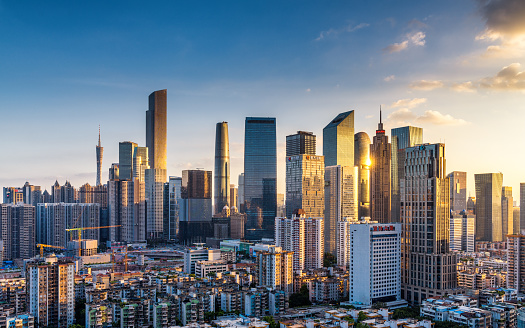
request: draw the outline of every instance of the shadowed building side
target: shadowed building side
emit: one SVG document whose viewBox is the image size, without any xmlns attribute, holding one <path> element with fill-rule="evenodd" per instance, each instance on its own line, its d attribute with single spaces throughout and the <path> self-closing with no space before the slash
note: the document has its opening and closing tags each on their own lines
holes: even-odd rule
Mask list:
<svg viewBox="0 0 525 328">
<path fill-rule="evenodd" d="M 167 89 L 152 92 L 149 96 L 149 108 L 146 112 L 146 147 L 148 147 L 150 165 L 151 169 L 156 169 L 167 170 Z M 163 176 L 161 180 L 165 183 L 167 180 L 167 176 Z"/>
</svg>

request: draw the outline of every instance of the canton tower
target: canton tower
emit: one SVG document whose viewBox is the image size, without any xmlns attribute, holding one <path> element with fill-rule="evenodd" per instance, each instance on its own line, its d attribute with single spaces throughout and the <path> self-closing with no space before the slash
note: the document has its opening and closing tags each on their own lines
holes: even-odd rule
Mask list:
<svg viewBox="0 0 525 328">
<path fill-rule="evenodd" d="M 101 146 L 100 129 L 100 125 L 99 128 L 99 135 L 98 144 L 96 147 L 96 153 L 97 169 L 96 186 L 102 185 L 101 184 L 101 170 L 103 155 L 103 147 Z"/>
</svg>

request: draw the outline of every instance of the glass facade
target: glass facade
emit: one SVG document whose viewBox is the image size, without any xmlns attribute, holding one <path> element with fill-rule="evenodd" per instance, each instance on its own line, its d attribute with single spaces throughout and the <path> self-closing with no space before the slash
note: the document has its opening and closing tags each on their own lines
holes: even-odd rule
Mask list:
<svg viewBox="0 0 525 328">
<path fill-rule="evenodd" d="M 325 157 L 325 166 L 331 166 L 337 165 L 354 167 L 354 111 L 349 111 L 340 114 L 331 121 L 323 130 L 323 154 Z"/>
<path fill-rule="evenodd" d="M 230 207 L 230 164 L 229 145 L 228 126 L 227 122 L 221 122 L 216 124 L 215 154 L 214 188 L 214 203 L 215 209 L 214 213 L 221 213 L 224 207 L 226 206 Z"/>
<path fill-rule="evenodd" d="M 137 148 L 137 144 L 129 141 L 119 142 L 119 179 L 124 180 L 131 180 L 133 176 L 133 161 L 135 149 Z"/>
<path fill-rule="evenodd" d="M 404 177 L 404 149 L 410 147 L 423 143 L 423 129 L 421 128 L 410 126 L 391 129 L 391 210 L 391 222 L 400 222 L 400 194 L 399 181 Z"/>
<path fill-rule="evenodd" d="M 246 228 L 249 230 L 259 230 L 258 237 L 273 238 L 274 230 L 274 222 L 276 215 L 277 187 L 277 161 L 276 138 L 276 119 L 263 117 L 247 117 L 245 121 L 244 177 L 244 191 L 242 196 L 240 187 L 239 190 L 239 198 L 244 200 L 244 208 L 247 215 L 247 221 Z"/>
</svg>

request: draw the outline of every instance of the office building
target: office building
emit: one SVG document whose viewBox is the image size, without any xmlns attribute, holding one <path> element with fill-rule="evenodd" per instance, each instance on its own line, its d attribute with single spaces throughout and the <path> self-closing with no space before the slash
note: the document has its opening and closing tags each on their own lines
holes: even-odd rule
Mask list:
<svg viewBox="0 0 525 328">
<path fill-rule="evenodd" d="M 230 162 L 229 145 L 228 126 L 227 122 L 221 122 L 216 124 L 215 153 L 214 184 L 214 204 L 215 208 L 214 213 L 220 213 L 225 206 L 229 207 L 230 195 Z"/>
<path fill-rule="evenodd" d="M 514 234 L 519 234 L 521 233 L 520 228 L 520 207 L 516 206 L 514 206 L 513 209 L 513 224 L 514 224 L 513 228 Z"/>
<path fill-rule="evenodd" d="M 467 209 L 467 172 L 454 171 L 448 174 L 448 178 L 450 179 L 451 211 L 458 213 Z"/>
<path fill-rule="evenodd" d="M 163 238 L 164 218 L 164 184 L 166 180 L 166 169 L 159 169 L 152 168 L 145 170 L 145 188 L 146 210 L 146 240 L 158 240 Z"/>
<path fill-rule="evenodd" d="M 249 232 L 248 239 L 273 238 L 273 226 L 277 211 L 277 159 L 276 136 L 276 119 L 267 117 L 247 117 L 245 121 L 245 139 L 244 156 L 243 195 L 244 211 L 247 215 L 247 223 L 246 227 Z M 241 194 L 241 186 L 239 180 L 239 194 Z"/>
<path fill-rule="evenodd" d="M 285 250 L 293 252 L 294 271 L 297 272 L 301 270 L 315 269 L 323 267 L 324 246 L 324 219 L 308 217 L 303 214 L 303 211 L 299 210 L 297 215 L 293 214 L 292 218 L 275 218 L 275 242 L 276 246 L 281 247 Z"/>
<path fill-rule="evenodd" d="M 475 224 L 476 216 L 468 212 L 463 214 L 462 229 L 462 251 L 467 252 L 475 252 Z"/>
<path fill-rule="evenodd" d="M 423 143 L 423 129 L 421 128 L 410 126 L 391 129 L 391 147 L 392 151 L 391 170 L 391 218 L 392 222 L 401 222 L 400 215 L 400 199 L 401 195 L 399 186 L 400 182 L 404 177 L 404 149 L 410 147 L 414 147 L 415 145 Z"/>
<path fill-rule="evenodd" d="M 476 213 L 476 197 L 471 197 L 469 196 L 467 200 L 467 212 L 471 213 L 475 215 Z"/>
<path fill-rule="evenodd" d="M 461 251 L 462 241 L 463 215 L 459 214 L 451 214 L 450 221 L 450 228 L 449 237 L 450 235 L 449 250 L 452 251 Z"/>
<path fill-rule="evenodd" d="M 129 141 L 119 142 L 119 180 L 131 180 L 133 177 L 133 161 L 135 150 L 138 146 L 136 143 Z"/>
<path fill-rule="evenodd" d="M 391 195 L 390 191 L 391 185 L 390 177 L 391 165 L 391 145 L 389 142 L 384 130 L 380 110 L 380 120 L 376 134 L 373 138 L 373 142 L 370 147 L 370 217 L 374 220 L 380 223 L 391 223 Z"/>
<path fill-rule="evenodd" d="M 268 251 L 257 252 L 258 282 L 260 286 L 264 286 L 274 290 L 280 290 L 285 292 L 288 297 L 293 293 L 293 252 L 284 250 L 280 247 L 276 246 L 270 246 Z"/>
<path fill-rule="evenodd" d="M 323 130 L 323 154 L 325 157 L 325 166 L 335 166 L 337 165 L 352 167 L 354 166 L 354 110 L 338 114 Z M 315 144 L 314 146 L 314 155 L 315 153 Z"/>
<path fill-rule="evenodd" d="M 117 179 L 108 181 L 108 225 L 119 225 L 119 227 L 109 228 L 109 241 L 128 242 L 142 241 L 146 240 L 146 201 L 143 197 L 139 189 L 141 185 L 135 180 L 122 180 Z"/>
<path fill-rule="evenodd" d="M 503 229 L 503 224 L 501 214 L 501 197 L 503 177 L 503 173 L 488 173 L 484 174 L 475 174 L 476 204 L 476 241 L 502 241 Z"/>
<path fill-rule="evenodd" d="M 378 302 L 393 302 L 401 300 L 401 224 L 380 224 L 373 221 L 362 221 L 349 224 L 350 242 L 349 302 L 369 306 Z"/>
<path fill-rule="evenodd" d="M 12 187 L 4 187 L 3 190 L 3 203 L 10 203 L 15 204 L 24 202 L 24 191 L 22 188 Z"/>
<path fill-rule="evenodd" d="M 451 211 L 450 224 L 450 241 L 449 245 L 450 251 L 454 251 L 475 252 L 475 219 L 476 219 L 474 215 L 465 211 L 457 212 Z"/>
<path fill-rule="evenodd" d="M 325 229 L 324 233 L 325 243 L 325 251 L 335 255 L 337 254 L 338 242 L 338 222 L 348 218 L 357 219 L 358 215 L 357 185 L 358 181 L 357 167 L 341 166 L 338 165 L 334 166 L 325 166 L 325 200 L 324 221 Z"/>
<path fill-rule="evenodd" d="M 20 203 L 15 204 L 0 204 L 0 209 L 1 239 L 3 242 L 3 259 L 10 260 L 32 258 L 35 254 L 35 233 L 34 229 L 35 223 L 35 207 L 31 205 Z"/>
<path fill-rule="evenodd" d="M 370 217 L 370 159 L 369 152 L 370 154 L 370 137 L 364 132 L 360 132 L 354 135 L 354 165 L 358 167 L 358 217 Z"/>
<path fill-rule="evenodd" d="M 519 204 L 520 208 L 525 208 L 525 183 L 520 183 L 520 193 Z M 521 230 L 525 229 L 525 210 L 524 211 L 520 211 L 519 231 L 521 234 Z"/>
<path fill-rule="evenodd" d="M 65 247 L 69 241 L 78 239 L 77 232 L 65 232 L 69 228 L 81 228 L 79 227 L 90 228 L 100 226 L 99 222 L 100 216 L 100 205 L 96 203 L 43 203 L 36 206 L 36 243 Z M 100 240 L 100 229 L 82 230 L 82 239 L 91 239 Z"/>
<path fill-rule="evenodd" d="M 304 210 L 306 217 L 324 217 L 324 157 L 311 155 L 294 155 L 286 158 L 286 216 L 291 218 L 293 213 L 300 209 Z"/>
<path fill-rule="evenodd" d="M 102 168 L 103 152 L 103 147 L 101 146 L 100 127 L 99 125 L 99 133 L 98 144 L 96 147 L 96 155 L 97 171 L 96 182 L 96 186 L 98 186 L 102 184 L 101 172 Z"/>
<path fill-rule="evenodd" d="M 515 233 L 519 233 L 519 231 L 514 231 L 514 213 L 513 206 L 512 187 L 503 186 L 501 195 L 501 206 L 502 228 L 502 241 L 506 241 L 506 236 Z"/>
<path fill-rule="evenodd" d="M 221 260 L 221 250 L 217 249 L 212 249 L 203 247 L 199 245 L 200 246 L 185 249 L 183 254 L 184 264 L 184 273 L 191 274 L 196 274 L 196 263 L 202 261 L 216 261 Z"/>
<path fill-rule="evenodd" d="M 311 132 L 302 131 L 298 131 L 297 134 L 291 135 L 286 136 L 286 157 L 304 154 L 307 155 L 316 155 L 316 136 Z"/>
<path fill-rule="evenodd" d="M 47 258 L 30 261 L 26 263 L 26 280 L 29 312 L 34 315 L 39 326 L 63 328 L 68 327 L 73 324 L 75 316 L 74 307 L 75 303 L 74 292 L 74 284 L 75 266 L 74 262 L 63 260 L 58 260 L 56 256 L 52 256 Z"/>
<path fill-rule="evenodd" d="M 284 217 L 286 214 L 285 205 L 285 201 L 284 194 L 282 193 L 278 193 L 277 196 L 277 217 Z"/>
<path fill-rule="evenodd" d="M 137 179 L 140 183 L 145 183 L 145 173 L 147 169 L 150 169 L 149 161 L 148 148 L 146 147 L 142 147 L 136 146 L 133 153 L 133 167 L 132 178 Z"/>
<path fill-rule="evenodd" d="M 149 107 L 146 113 L 146 146 L 148 149 L 149 167 L 153 169 L 164 170 L 162 171 L 155 171 L 159 174 L 164 174 L 160 182 L 163 183 L 167 181 L 167 89 L 155 91 L 149 95 Z"/>
<path fill-rule="evenodd" d="M 110 166 L 108 177 L 109 175 L 109 180 L 118 180 L 119 178 L 119 165 L 118 163 L 114 163 Z"/>
<path fill-rule="evenodd" d="M 450 223 L 450 181 L 446 176 L 445 144 L 426 144 L 405 149 L 404 175 L 401 181 L 401 216 L 403 225 L 402 266 L 402 298 L 413 304 L 421 304 L 422 300 L 430 297 L 456 293 L 457 281 L 457 275 L 456 271 L 457 259 L 456 255 L 449 250 L 450 237 L 449 233 Z M 427 209 L 422 211 L 417 209 Z"/>
<path fill-rule="evenodd" d="M 184 170 L 182 173 L 181 201 L 179 213 L 179 242 L 182 244 L 191 245 L 194 243 L 201 243 L 205 242 L 206 238 L 213 236 L 213 231 L 211 221 L 213 213 L 212 204 L 212 172 L 201 170 Z"/>
<path fill-rule="evenodd" d="M 179 236 L 179 231 L 180 211 L 182 199 L 182 178 L 170 176 L 167 184 L 168 188 L 167 193 L 168 198 L 168 202 L 164 208 L 168 210 L 167 225 L 166 222 L 164 231 L 166 240 L 177 240 Z"/>
<path fill-rule="evenodd" d="M 238 204 L 236 205 L 238 208 L 239 212 L 243 213 L 245 212 L 244 207 L 245 209 L 244 202 L 244 173 L 240 173 L 238 177 Z"/>
<path fill-rule="evenodd" d="M 238 198 L 238 189 L 234 184 L 230 184 L 230 202 L 229 202 L 231 206 L 230 207 L 232 208 L 236 208 L 237 210 Z"/>
</svg>

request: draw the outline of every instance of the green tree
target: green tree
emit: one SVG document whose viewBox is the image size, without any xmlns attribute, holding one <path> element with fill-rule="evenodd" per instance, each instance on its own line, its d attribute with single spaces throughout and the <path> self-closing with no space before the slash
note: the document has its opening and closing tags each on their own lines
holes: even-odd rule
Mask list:
<svg viewBox="0 0 525 328">
<path fill-rule="evenodd" d="M 289 302 L 289 307 L 291 308 L 300 306 L 311 305 L 311 303 L 309 299 L 309 292 L 308 288 L 306 284 L 303 284 L 300 289 L 299 293 L 295 293 L 290 295 Z"/>
<path fill-rule="evenodd" d="M 261 319 L 269 323 L 269 328 L 278 328 L 279 326 L 279 325 L 274 319 L 272 316 L 266 316 Z"/>
<path fill-rule="evenodd" d="M 327 268 L 330 267 L 332 267 L 337 264 L 337 260 L 335 256 L 333 254 L 329 253 L 324 253 L 323 266 Z"/>
<path fill-rule="evenodd" d="M 359 323 L 365 320 L 367 320 L 368 317 L 366 316 L 365 312 L 361 311 L 358 314 L 357 323 Z"/>
<path fill-rule="evenodd" d="M 84 326 L 86 319 L 85 304 L 85 300 L 80 300 L 75 302 L 75 319 L 76 325 L 79 327 L 72 327 L 75 328 L 79 328 L 84 327 Z"/>
</svg>

